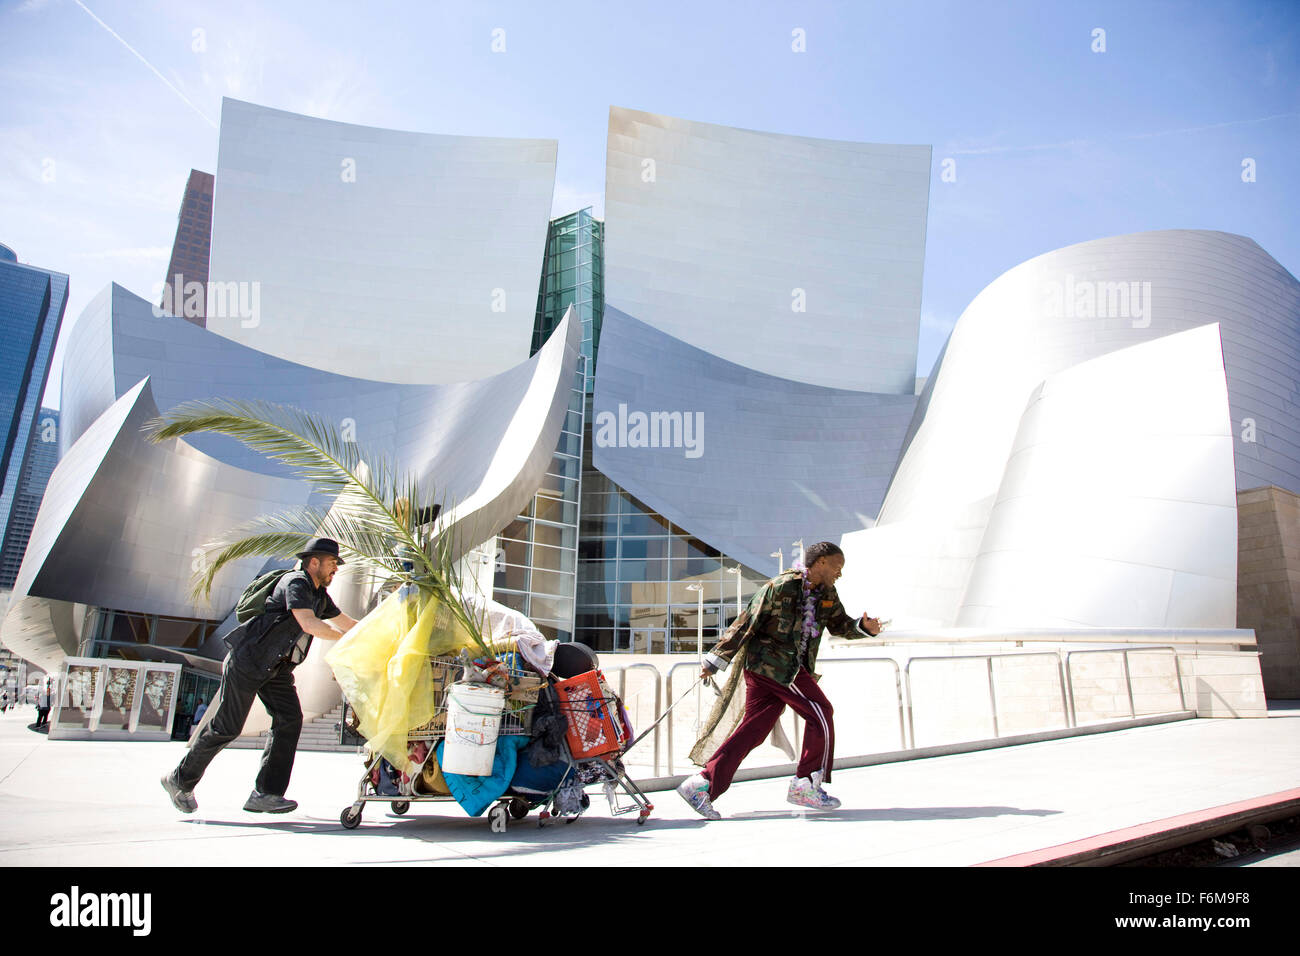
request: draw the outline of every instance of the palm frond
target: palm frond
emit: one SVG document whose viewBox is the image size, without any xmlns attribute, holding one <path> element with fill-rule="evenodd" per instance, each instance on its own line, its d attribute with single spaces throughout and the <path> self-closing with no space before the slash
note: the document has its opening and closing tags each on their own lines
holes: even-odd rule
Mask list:
<svg viewBox="0 0 1300 956">
<path fill-rule="evenodd" d="M 408 519 L 402 522 L 394 511 L 400 489 L 405 488 L 409 502 L 422 502 L 418 480 L 401 477 L 382 456 L 365 456 L 357 443 L 346 439 L 330 420 L 293 407 L 267 402 L 215 399 L 184 402 L 145 424 L 143 429 L 149 440 L 156 443 L 201 432 L 213 432 L 231 437 L 273 459 L 283 462 L 317 491 L 343 500 L 342 508 L 358 525 L 376 533 L 385 528 L 401 542 L 427 574 L 438 570 L 420 557 L 421 549 Z"/>
<path fill-rule="evenodd" d="M 259 517 L 204 546 L 203 569 L 195 574 L 193 596 L 208 599 L 216 575 L 232 562 L 255 556 L 284 558 L 301 552 L 311 538 L 321 535 L 338 540 L 344 560 L 355 565 L 377 586 L 410 585 L 439 600 L 486 655 L 493 652 L 483 635 L 486 629 L 486 601 L 480 599 L 471 610 L 458 562 L 462 528 L 449 523 L 425 521 L 433 495 L 415 477 L 401 474 L 381 457 L 368 457 L 356 443 L 345 439 L 331 421 L 295 408 L 264 402 L 217 400 L 185 402 L 146 424 L 143 430 L 151 441 L 160 442 L 205 431 L 230 436 L 272 459 L 285 463 L 314 490 L 334 498 L 331 508 L 305 506 Z M 448 502 L 438 502 L 446 512 Z"/>
<path fill-rule="evenodd" d="M 393 540 L 391 531 L 386 535 L 362 530 L 356 525 L 342 520 L 321 508 L 303 507 L 289 511 L 261 516 L 202 546 L 203 570 L 196 575 L 191 594 L 195 599 L 208 599 L 215 578 L 227 564 L 251 557 L 288 558 L 302 551 L 311 539 L 322 534 L 339 541 L 344 561 L 360 565 L 379 584 L 402 572 L 386 543 Z"/>
</svg>

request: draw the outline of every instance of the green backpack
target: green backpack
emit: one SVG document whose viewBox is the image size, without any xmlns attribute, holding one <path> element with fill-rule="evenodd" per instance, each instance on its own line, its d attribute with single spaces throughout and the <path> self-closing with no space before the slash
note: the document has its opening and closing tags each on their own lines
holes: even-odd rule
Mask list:
<svg viewBox="0 0 1300 956">
<path fill-rule="evenodd" d="M 286 574 L 291 573 L 292 569 L 279 569 L 264 573 L 248 585 L 236 606 L 236 618 L 241 625 L 265 613 L 266 602 L 277 584 Z"/>
</svg>

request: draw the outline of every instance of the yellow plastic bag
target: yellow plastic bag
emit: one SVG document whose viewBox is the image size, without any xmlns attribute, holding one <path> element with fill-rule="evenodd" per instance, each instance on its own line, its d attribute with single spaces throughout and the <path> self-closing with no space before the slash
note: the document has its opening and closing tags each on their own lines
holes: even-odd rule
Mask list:
<svg viewBox="0 0 1300 956">
<path fill-rule="evenodd" d="M 428 658 L 452 653 L 473 643 L 473 637 L 438 598 L 415 590 L 403 589 L 389 596 L 335 645 L 325 658 L 358 720 L 358 729 L 372 751 L 381 754 L 394 767 L 412 774 L 420 768 L 408 768 L 407 731 L 425 724 L 434 716 L 435 702 Z"/>
</svg>

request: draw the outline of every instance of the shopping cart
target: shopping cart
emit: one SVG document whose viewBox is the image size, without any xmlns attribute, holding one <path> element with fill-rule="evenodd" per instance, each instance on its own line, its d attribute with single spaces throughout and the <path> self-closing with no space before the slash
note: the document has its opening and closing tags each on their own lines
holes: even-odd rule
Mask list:
<svg viewBox="0 0 1300 956">
<path fill-rule="evenodd" d="M 408 761 L 419 769 L 413 773 L 394 768 L 378 753 L 369 754 L 359 785 L 355 802 L 341 812 L 340 821 L 347 830 L 359 827 L 366 803 L 387 803 L 392 812 L 399 815 L 407 813 L 412 803 L 455 802 L 455 798 L 439 784 L 442 778 L 435 754 L 438 744 L 444 739 L 448 715 L 448 697 L 451 687 L 464 674 L 465 666 L 459 658 L 442 656 L 429 658 L 433 691 L 434 713 L 427 723 L 407 731 Z M 512 654 L 499 666 L 512 685 L 526 689 L 511 692 L 501 719 L 499 736 L 527 735 L 537 693 L 540 689 L 538 676 Z M 488 813 L 494 830 L 498 829 L 498 818 L 506 819 L 509 799 L 504 799 Z"/>
<path fill-rule="evenodd" d="M 568 666 L 553 672 L 544 683 L 513 654 L 501 664 L 512 683 L 525 689 L 511 693 L 499 732 L 501 736 L 530 734 L 536 713 L 561 714 L 566 729 L 556 764 L 557 782 L 543 790 L 507 789 L 486 812 L 492 832 L 505 832 L 512 820 L 521 820 L 534 810 L 540 810 L 537 823 L 542 828 L 560 818 L 571 824 L 591 806 L 586 787 L 601 785 L 613 816 L 636 812 L 638 825 L 644 825 L 655 807 L 627 773 L 621 757 L 634 743 L 626 713 L 595 664 L 595 655 L 580 645 L 561 645 Z M 346 829 L 358 828 L 365 803 L 386 802 L 394 814 L 406 814 L 412 803 L 455 801 L 449 793 L 436 792 L 441 775 L 436 756 L 437 744 L 446 737 L 447 699 L 450 687 L 463 675 L 463 665 L 457 658 L 431 658 L 435 709 L 429 722 L 408 732 L 409 763 L 420 770 L 414 774 L 391 771 L 378 753 L 369 758 L 353 804 L 341 812 L 340 821 Z M 571 678 L 558 676 L 576 671 Z"/>
<path fill-rule="evenodd" d="M 572 677 L 555 681 L 549 688 L 566 723 L 566 738 L 570 767 L 566 780 L 572 775 L 585 785 L 601 784 L 607 798 L 612 816 L 636 811 L 638 825 L 644 825 L 654 806 L 627 773 L 621 758 L 634 742 L 631 726 L 622 703 L 609 687 L 602 672 L 598 668 Z M 550 807 L 544 807 L 539 817 L 539 825 L 544 825 L 556 815 L 556 800 L 553 795 Z M 560 814 L 570 823 L 577 815 L 563 813 L 563 806 Z M 619 793 L 629 801 L 624 803 Z"/>
</svg>

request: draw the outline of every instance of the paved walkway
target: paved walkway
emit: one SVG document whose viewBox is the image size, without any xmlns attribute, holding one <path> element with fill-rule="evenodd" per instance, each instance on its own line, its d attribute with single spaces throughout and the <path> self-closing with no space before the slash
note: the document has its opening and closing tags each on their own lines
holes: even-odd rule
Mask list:
<svg viewBox="0 0 1300 956">
<path fill-rule="evenodd" d="M 577 822 L 539 829 L 534 815 L 494 835 L 484 818 L 469 819 L 455 804 L 416 804 L 401 818 L 381 804 L 368 804 L 359 830 L 343 830 L 338 814 L 352 802 L 361 760 L 350 754 L 299 753 L 289 795 L 302 804 L 295 813 L 273 817 L 242 812 L 260 754 L 230 749 L 217 757 L 196 793 L 200 811 L 190 817 L 175 812 L 158 782 L 183 753 L 183 743 L 53 742 L 28 728 L 35 716 L 30 706 L 0 716 L 0 866 L 238 865 L 267 861 L 288 865 L 456 864 L 461 865 L 796 865 L 971 866 L 1290 790 L 1300 781 L 1300 705 L 1277 706 L 1268 719 L 1191 720 L 1083 737 L 840 771 L 829 789 L 845 803 L 839 812 L 802 815 L 784 802 L 786 780 L 740 782 L 717 803 L 724 821 L 702 821 L 671 791 L 651 794 L 656 813 L 644 827 L 631 816 L 611 817 L 601 793 L 592 791 L 592 809 Z"/>
</svg>

